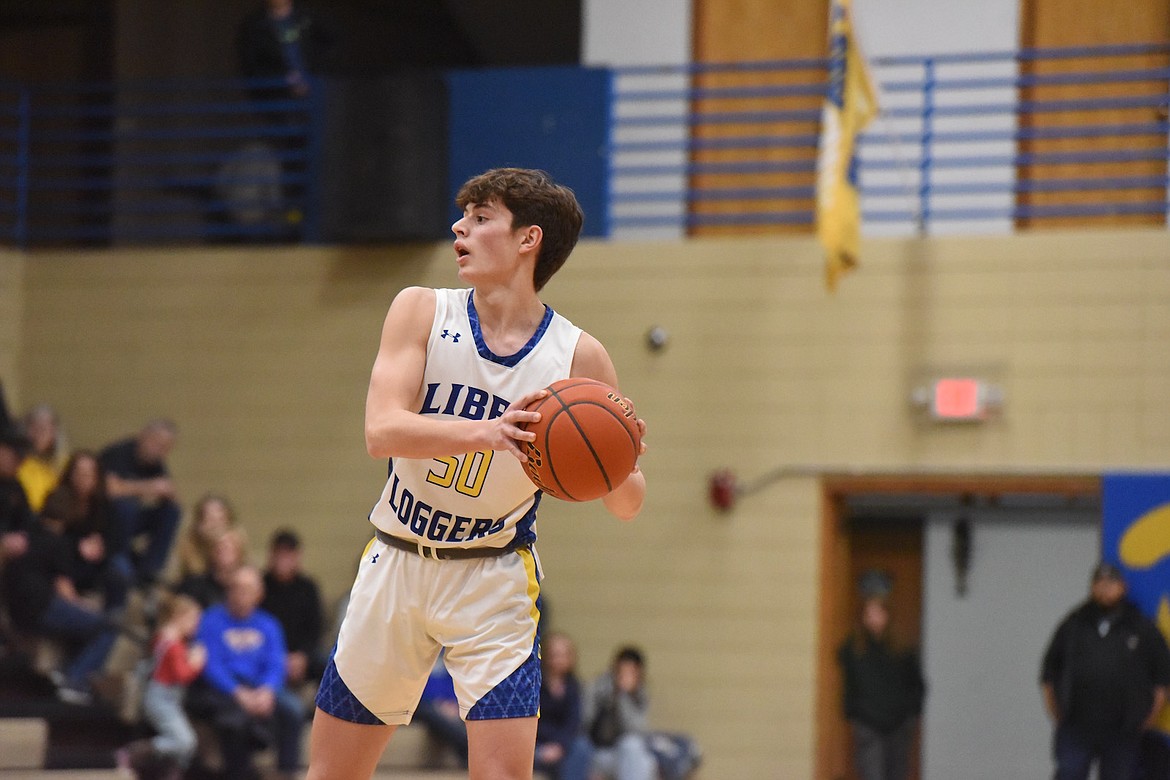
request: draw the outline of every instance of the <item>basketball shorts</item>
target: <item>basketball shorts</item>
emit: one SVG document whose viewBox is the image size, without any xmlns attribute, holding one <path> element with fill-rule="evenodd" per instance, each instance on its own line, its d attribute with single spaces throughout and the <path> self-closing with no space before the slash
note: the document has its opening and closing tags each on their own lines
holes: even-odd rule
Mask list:
<svg viewBox="0 0 1170 780">
<path fill-rule="evenodd" d="M 327 713 L 352 722 L 400 725 L 409 723 L 441 648 L 445 648 L 444 661 L 452 677 L 462 717 L 472 720 L 536 716 L 538 711 L 540 679 L 537 627 L 539 618 L 539 562 L 532 549 L 522 549 L 495 557 L 460 560 L 436 560 L 388 546 L 374 538 L 363 553 L 333 656 L 316 702 Z"/>
</svg>

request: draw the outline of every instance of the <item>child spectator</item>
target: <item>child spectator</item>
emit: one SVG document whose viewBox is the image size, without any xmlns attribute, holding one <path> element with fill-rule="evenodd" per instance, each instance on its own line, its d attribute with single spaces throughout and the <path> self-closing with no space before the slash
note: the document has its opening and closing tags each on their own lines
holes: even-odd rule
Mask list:
<svg viewBox="0 0 1170 780">
<path fill-rule="evenodd" d="M 268 566 L 264 574 L 265 598 L 261 607 L 278 619 L 284 631 L 287 651 L 286 682 L 289 686 L 295 688 L 307 682 L 318 683 L 328 661 L 321 649 L 323 625 L 323 612 L 317 583 L 302 571 L 301 540 L 295 532 L 285 529 L 276 532 L 270 540 Z"/>
<path fill-rule="evenodd" d="M 170 776 L 179 777 L 189 766 L 197 748 L 197 736 L 184 710 L 184 701 L 187 688 L 201 672 L 206 662 L 207 652 L 205 647 L 192 641 L 197 632 L 202 614 L 200 605 L 188 596 L 176 595 L 164 603 L 159 615 L 160 625 L 152 641 L 153 668 L 143 696 L 143 713 L 146 721 L 157 733 L 152 739 L 134 741 L 116 753 L 118 766 L 142 774 L 150 767 L 165 766 Z"/>
</svg>

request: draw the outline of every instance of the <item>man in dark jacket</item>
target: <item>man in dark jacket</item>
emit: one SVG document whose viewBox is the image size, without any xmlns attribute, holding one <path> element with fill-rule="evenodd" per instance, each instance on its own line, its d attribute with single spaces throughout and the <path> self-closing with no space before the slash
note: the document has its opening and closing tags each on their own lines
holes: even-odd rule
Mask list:
<svg viewBox="0 0 1170 780">
<path fill-rule="evenodd" d="M 1058 626 L 1043 658 L 1041 680 L 1046 706 L 1055 726 L 1054 755 L 1057 766 L 1055 780 L 1086 780 L 1093 762 L 1098 762 L 1099 780 L 1133 780 L 1136 776 L 1142 736 L 1164 703 L 1170 679 L 1170 651 L 1158 628 L 1126 598 L 1126 585 L 1120 571 L 1113 564 L 1101 563 L 1093 571 L 1089 599 L 1070 613 Z"/>
</svg>

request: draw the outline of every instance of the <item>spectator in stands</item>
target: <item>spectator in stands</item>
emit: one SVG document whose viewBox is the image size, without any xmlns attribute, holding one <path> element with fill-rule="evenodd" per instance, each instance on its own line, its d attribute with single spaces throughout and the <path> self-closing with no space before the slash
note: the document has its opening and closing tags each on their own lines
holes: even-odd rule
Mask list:
<svg viewBox="0 0 1170 780">
<path fill-rule="evenodd" d="M 299 699 L 283 686 L 286 662 L 283 635 L 278 620 L 258 607 L 264 596 L 262 576 L 256 568 L 244 564 L 232 574 L 226 601 L 205 610 L 196 639 L 207 648 L 207 662 L 202 675 L 188 693 L 188 709 L 194 718 L 207 719 L 215 729 L 220 742 L 227 777 L 234 779 L 253 777 L 252 751 L 276 744 L 278 770 L 290 776 L 299 766 L 303 710 Z"/>
<path fill-rule="evenodd" d="M 159 627 L 152 640 L 149 678 L 146 682 L 142 705 L 145 720 L 155 731 L 154 738 L 135 741 L 116 752 L 118 767 L 133 770 L 139 777 L 149 774 L 162 774 L 176 777 L 186 770 L 195 754 L 197 746 L 197 737 L 183 707 L 188 687 L 201 672 L 206 662 L 207 650 L 203 645 L 192 642 L 198 630 L 202 613 L 198 603 L 186 596 L 176 595 L 163 602 L 159 617 Z"/>
<path fill-rule="evenodd" d="M 91 452 L 82 450 L 73 454 L 67 462 L 59 484 L 50 494 L 58 503 L 65 515 L 65 534 L 70 543 L 73 562 L 72 577 L 79 593 L 100 593 L 107 611 L 119 610 L 125 605 L 130 583 L 127 571 L 115 564 L 110 555 L 111 547 L 114 543 L 111 505 L 105 494 L 104 476 L 96 456 Z"/>
<path fill-rule="evenodd" d="M 23 431 L 30 444 L 30 450 L 22 461 L 18 474 L 33 510 L 39 512 L 50 491 L 57 485 L 64 463 L 65 447 L 57 413 L 48 403 L 42 403 L 32 408 L 26 415 L 23 422 Z"/>
<path fill-rule="evenodd" d="M 583 721 L 594 748 L 592 771 L 610 780 L 654 780 L 657 771 L 656 760 L 647 741 L 648 696 L 645 687 L 645 663 L 642 651 L 628 645 L 618 650 L 609 669 L 595 680 L 586 695 L 583 710 Z"/>
<path fill-rule="evenodd" d="M 248 562 L 247 538 L 243 528 L 233 527 L 222 532 L 214 543 L 210 567 L 205 573 L 186 577 L 177 584 L 176 592 L 192 597 L 204 608 L 221 603 L 226 599 L 232 577 L 237 569 Z"/>
<path fill-rule="evenodd" d="M 541 642 L 542 676 L 540 695 L 540 717 L 538 721 L 535 754 L 535 769 L 546 773 L 554 780 L 587 780 L 593 752 L 592 745 L 582 732 L 582 699 L 580 685 L 576 675 L 577 655 L 575 645 L 566 634 L 551 633 Z"/>
<path fill-rule="evenodd" d="M 918 718 L 921 714 L 925 692 L 925 685 L 917 655 L 913 650 L 895 646 L 890 633 L 890 613 L 885 592 L 873 592 L 863 598 L 857 628 L 838 650 L 838 658 L 843 674 L 843 706 L 852 736 L 854 766 L 861 780 L 905 780 L 909 777 L 911 752 Z"/>
<path fill-rule="evenodd" d="M 179 525 L 181 515 L 174 482 L 169 473 L 166 460 L 176 443 L 177 427 L 171 420 L 159 418 L 147 422 L 136 436 L 114 442 L 101 451 L 99 459 L 106 474 L 107 493 L 113 503 L 116 544 L 111 552 L 138 585 L 150 585 L 156 582 L 166 563 Z M 135 548 L 139 537 L 145 537 L 145 550 L 141 553 Z"/>
<path fill-rule="evenodd" d="M 28 548 L 28 536 L 36 524 L 36 519 L 30 507 L 23 487 L 16 475 L 27 445 L 23 437 L 13 429 L 0 431 L 0 566 L 4 562 L 24 555 Z"/>
<path fill-rule="evenodd" d="M 310 91 L 309 76 L 320 72 L 334 44 L 334 35 L 319 18 L 295 6 L 293 0 L 265 0 L 263 4 L 247 15 L 239 25 L 236 42 L 241 72 L 248 78 L 283 79 L 287 96 L 302 97 Z M 252 90 L 257 99 L 279 97 L 279 90 Z"/>
<path fill-rule="evenodd" d="M 65 527 L 69 508 L 58 493 L 47 499 L 41 514 L 41 520 L 29 534 L 27 553 L 7 562 L 3 573 L 9 616 L 17 627 L 30 633 L 63 640 L 79 647 L 62 674 L 55 676 L 59 697 L 68 703 L 87 704 L 92 700 L 94 675 L 102 669 L 117 637 L 118 629 L 101 611 L 80 598 L 71 576 L 72 567 L 71 550 Z"/>
<path fill-rule="evenodd" d="M 462 767 L 468 768 L 468 740 L 466 726 L 461 716 L 453 681 L 440 654 L 433 666 L 414 714 L 413 719 L 423 725 L 431 737 L 454 752 Z"/>
<path fill-rule="evenodd" d="M 284 632 L 287 652 L 286 684 L 295 689 L 308 682 L 314 684 L 319 683 L 328 659 L 322 650 L 323 610 L 317 582 L 303 572 L 301 542 L 299 537 L 293 530 L 283 529 L 274 533 L 270 540 L 268 563 L 264 576 L 265 594 L 262 608 L 277 618 Z"/>
<path fill-rule="evenodd" d="M 202 575 L 210 570 L 215 542 L 225 531 L 236 526 L 236 516 L 233 508 L 227 498 L 221 495 L 208 493 L 204 495 L 195 505 L 191 521 L 178 546 L 178 576 L 180 580 L 191 575 Z"/>
</svg>

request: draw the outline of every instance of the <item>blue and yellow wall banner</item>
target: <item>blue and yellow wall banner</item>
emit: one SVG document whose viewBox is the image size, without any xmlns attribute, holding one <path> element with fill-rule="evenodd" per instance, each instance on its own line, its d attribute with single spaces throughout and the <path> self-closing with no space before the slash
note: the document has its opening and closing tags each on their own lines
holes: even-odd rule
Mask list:
<svg viewBox="0 0 1170 780">
<path fill-rule="evenodd" d="M 1104 474 L 1102 481 L 1102 556 L 1104 560 L 1117 564 L 1124 573 L 1130 598 L 1155 621 L 1162 633 L 1170 641 L 1170 474 L 1130 474 Z M 1159 717 L 1157 726 L 1162 732 L 1170 733 L 1170 707 L 1165 707 Z"/>
</svg>

